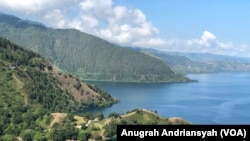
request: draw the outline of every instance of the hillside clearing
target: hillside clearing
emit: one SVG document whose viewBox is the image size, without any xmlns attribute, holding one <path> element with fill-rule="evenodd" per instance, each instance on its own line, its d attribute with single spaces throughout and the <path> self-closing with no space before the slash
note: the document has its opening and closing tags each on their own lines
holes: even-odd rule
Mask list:
<svg viewBox="0 0 250 141">
<path fill-rule="evenodd" d="M 53 117 L 53 119 L 49 126 L 49 128 L 54 127 L 52 126 L 56 123 L 60 123 L 66 118 L 67 114 L 65 113 L 51 113 L 51 114 Z"/>
<path fill-rule="evenodd" d="M 17 77 L 14 73 L 13 75 L 12 75 L 15 81 L 17 90 L 21 93 L 22 96 L 23 94 L 25 106 L 26 105 L 28 104 L 28 99 L 26 94 L 22 92 L 23 86 L 24 88 L 24 83 L 18 78 Z"/>
</svg>

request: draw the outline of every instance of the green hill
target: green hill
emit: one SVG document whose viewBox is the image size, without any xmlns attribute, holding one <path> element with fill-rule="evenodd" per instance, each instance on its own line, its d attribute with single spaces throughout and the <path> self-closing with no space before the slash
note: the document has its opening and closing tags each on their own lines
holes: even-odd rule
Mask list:
<svg viewBox="0 0 250 141">
<path fill-rule="evenodd" d="M 164 62 L 158 59 L 130 49 L 117 46 L 99 38 L 73 29 L 52 29 L 36 23 L 23 20 L 13 16 L 7 15 L 2 13 L 0 16 L 0 35 L 17 44 L 32 50 L 42 55 L 43 57 L 48 58 L 57 66 L 64 71 L 76 74 L 83 80 L 113 81 L 134 82 L 187 82 L 189 79 L 180 75 L 175 74 Z"/>
<path fill-rule="evenodd" d="M 59 72 L 42 57 L 38 54 L 20 47 L 3 38 L 0 38 L 0 112 L 0 136 L 5 135 L 16 136 L 20 135 L 22 131 L 29 129 L 41 131 L 50 121 L 50 112 L 74 112 L 85 107 L 96 106 L 100 107 L 109 106 L 118 101 L 112 97 L 106 92 L 94 85 L 89 84 L 80 80 L 72 75 L 68 74 L 63 74 Z"/>
<path fill-rule="evenodd" d="M 110 113 L 105 119 L 102 114 L 95 115 L 97 117 L 92 117 L 84 115 L 80 116 L 72 116 L 68 115 L 64 113 L 53 113 L 53 119 L 51 123 L 51 127 L 55 127 L 51 131 L 54 141 L 55 139 L 59 140 L 74 139 L 69 136 L 66 124 L 70 124 L 78 129 L 78 139 L 83 141 L 87 140 L 92 141 L 98 141 L 102 140 L 111 141 L 116 140 L 117 130 L 117 125 L 191 125 L 191 123 L 181 118 L 177 117 L 172 117 L 168 118 L 160 116 L 154 112 L 144 109 L 135 109 L 124 113 L 126 114 Z M 61 130 L 56 129 L 62 129 Z"/>
<path fill-rule="evenodd" d="M 108 106 L 117 101 L 111 97 L 108 93 L 102 90 L 96 86 L 82 81 L 70 74 L 63 74 L 61 73 L 42 57 L 38 54 L 33 52 L 34 51 L 29 51 L 18 46 L 5 39 L 0 38 L 0 63 L 1 79 L 0 84 L 1 92 L 4 96 L 4 94 L 15 93 L 24 98 L 24 104 L 26 105 L 30 103 L 39 104 L 46 108 L 54 110 L 61 111 L 70 110 L 70 108 L 78 106 Z"/>
<path fill-rule="evenodd" d="M 46 140 L 60 141 L 69 139 L 74 140 L 103 139 L 107 139 L 111 137 L 115 137 L 117 124 L 190 124 L 182 119 L 163 118 L 152 112 L 143 110 L 133 110 L 125 115 L 121 115 L 114 113 L 110 114 L 107 118 L 104 118 L 103 114 L 99 114 L 95 117 L 90 113 L 82 113 L 76 116 L 78 109 L 85 106 L 109 106 L 118 101 L 113 98 L 106 92 L 94 85 L 89 84 L 80 80 L 71 74 L 64 74 L 60 72 L 42 57 L 38 54 L 18 46 L 5 39 L 0 38 L 0 114 L 0 140 L 7 141 L 19 140 L 32 141 L 48 141 Z"/>
</svg>

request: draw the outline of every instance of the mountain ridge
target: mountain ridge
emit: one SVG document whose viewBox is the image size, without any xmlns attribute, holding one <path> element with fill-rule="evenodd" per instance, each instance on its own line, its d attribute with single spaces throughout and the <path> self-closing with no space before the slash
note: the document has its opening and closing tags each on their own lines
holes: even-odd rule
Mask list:
<svg viewBox="0 0 250 141">
<path fill-rule="evenodd" d="M 135 48 L 135 50 L 139 51 L 145 54 L 155 57 L 164 61 L 171 67 L 171 69 L 178 73 L 182 74 L 203 73 L 225 72 L 239 72 L 250 71 L 250 58 L 245 57 L 231 56 L 221 55 L 209 53 L 192 53 L 172 52 L 162 51 L 151 49 Z"/>
<path fill-rule="evenodd" d="M 0 17 L 0 35 L 15 43 L 39 53 L 44 57 L 48 58 L 57 66 L 61 69 L 67 72 L 74 73 L 84 80 L 114 81 L 119 82 L 189 82 L 189 79 L 172 71 L 164 62 L 160 60 L 130 49 L 120 47 L 98 37 L 84 33 L 74 29 L 54 29 L 35 24 L 30 24 L 14 16 L 15 19 L 9 17 L 11 25 L 8 22 L 8 15 L 5 14 Z"/>
</svg>

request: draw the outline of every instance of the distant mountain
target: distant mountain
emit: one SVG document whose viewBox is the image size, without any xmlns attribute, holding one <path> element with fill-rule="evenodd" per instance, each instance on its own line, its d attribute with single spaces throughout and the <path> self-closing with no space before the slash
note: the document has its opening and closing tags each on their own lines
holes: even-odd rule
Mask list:
<svg viewBox="0 0 250 141">
<path fill-rule="evenodd" d="M 172 52 L 167 52 L 168 54 L 175 55 L 184 56 L 188 58 L 193 61 L 198 62 L 205 62 L 222 61 L 232 61 L 240 63 L 245 63 L 250 62 L 250 58 L 243 57 L 231 56 L 221 55 L 209 53 L 188 53 Z"/>
<path fill-rule="evenodd" d="M 16 17 L 12 15 L 8 15 L 4 13 L 0 12 L 0 22 L 4 22 L 10 25 L 10 26 L 14 26 L 18 28 L 27 28 L 31 26 L 34 27 L 44 29 L 46 29 L 46 27 L 40 23 L 39 22 L 35 22 L 27 20 L 23 20 Z M 2 30 L 4 30 L 3 28 Z"/>
<path fill-rule="evenodd" d="M 164 61 L 171 67 L 171 69 L 178 73 L 182 74 L 195 73 L 204 73 L 223 72 L 244 71 L 250 71 L 250 58 L 238 57 L 221 55 L 206 53 L 190 53 L 174 52 L 170 52 L 162 51 L 151 49 L 136 48 L 134 49 L 150 56 L 160 59 Z"/>
<path fill-rule="evenodd" d="M 44 25 L 32 22 L 28 22 L 14 16 L 3 14 L 0 14 L 0 36 L 4 37 L 15 43 L 39 53 L 44 57 L 48 58 L 57 66 L 64 71 L 76 74 L 82 79 L 87 80 L 110 81 L 137 82 L 186 82 L 190 80 L 182 75 L 175 74 L 163 61 L 134 50 L 117 46 L 99 38 L 73 29 L 54 29 L 43 26 Z"/>
</svg>

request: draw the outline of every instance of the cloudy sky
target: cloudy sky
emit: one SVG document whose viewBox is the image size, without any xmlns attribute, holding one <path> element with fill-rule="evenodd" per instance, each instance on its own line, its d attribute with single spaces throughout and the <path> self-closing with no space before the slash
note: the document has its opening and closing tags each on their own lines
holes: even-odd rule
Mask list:
<svg viewBox="0 0 250 141">
<path fill-rule="evenodd" d="M 229 55 L 250 57 L 250 17 L 250 1 L 244 0 L 239 1 L 231 0 L 206 0 L 202 1 L 198 0 L 113 0 L 0 0 L 0 11 L 8 14 L 12 14 L 21 18 L 42 22 L 47 26 L 57 28 L 74 28 L 98 36 L 111 42 L 126 46 L 133 46 L 157 49 L 167 51 L 207 52 L 221 54 Z"/>
</svg>

